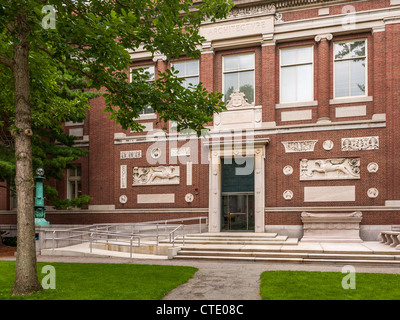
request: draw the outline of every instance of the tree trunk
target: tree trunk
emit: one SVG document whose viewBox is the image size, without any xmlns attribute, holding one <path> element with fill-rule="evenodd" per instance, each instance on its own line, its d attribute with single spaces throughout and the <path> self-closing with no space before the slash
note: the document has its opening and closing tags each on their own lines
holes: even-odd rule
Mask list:
<svg viewBox="0 0 400 320">
<path fill-rule="evenodd" d="M 17 252 L 15 278 L 12 295 L 21 295 L 30 294 L 43 289 L 38 280 L 36 265 L 35 233 L 34 214 L 34 184 L 32 172 L 32 142 L 30 98 L 29 63 L 28 57 L 30 48 L 26 38 L 28 31 L 25 14 L 22 12 L 15 18 L 15 29 L 20 43 L 14 43 L 14 63 L 13 68 L 15 91 L 15 124 L 16 130 L 14 131 L 16 164 L 16 176 L 15 178 L 18 203 L 17 210 Z"/>
</svg>

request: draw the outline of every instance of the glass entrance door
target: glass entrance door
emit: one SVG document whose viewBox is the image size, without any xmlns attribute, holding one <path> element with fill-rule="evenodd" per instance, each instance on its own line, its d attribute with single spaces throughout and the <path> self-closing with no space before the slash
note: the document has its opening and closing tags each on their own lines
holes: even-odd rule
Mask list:
<svg viewBox="0 0 400 320">
<path fill-rule="evenodd" d="M 222 194 L 222 222 L 221 220 L 222 231 L 254 231 L 254 193 L 229 193 L 227 194 Z"/>
</svg>

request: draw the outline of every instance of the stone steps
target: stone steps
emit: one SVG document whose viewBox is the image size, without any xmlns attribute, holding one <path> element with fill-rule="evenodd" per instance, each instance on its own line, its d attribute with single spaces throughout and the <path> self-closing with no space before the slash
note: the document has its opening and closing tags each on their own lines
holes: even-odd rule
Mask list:
<svg viewBox="0 0 400 320">
<path fill-rule="evenodd" d="M 400 266 L 400 255 L 386 254 L 388 255 L 378 254 L 360 254 L 359 252 L 335 254 L 331 253 L 318 253 L 282 252 L 254 251 L 248 248 L 249 251 L 219 250 L 190 250 L 187 248 L 183 247 L 174 258 L 175 259 L 217 260 L 243 261 L 266 262 L 271 262 L 286 263 L 284 262 L 309 263 L 358 264 L 377 265 Z"/>
<path fill-rule="evenodd" d="M 360 244 L 353 245 L 348 243 L 331 244 L 323 246 L 316 244 L 305 244 L 299 245 L 298 239 L 289 238 L 272 233 L 268 234 L 242 233 L 228 233 L 210 234 L 207 233 L 203 234 L 196 234 L 186 235 L 183 246 L 181 237 L 174 242 L 182 247 L 177 252 L 173 259 L 217 260 L 238 261 L 247 261 L 271 263 L 305 263 L 355 265 L 390 266 L 400 266 L 400 252 L 395 250 L 391 250 L 381 246 L 369 248 Z"/>
<path fill-rule="evenodd" d="M 175 240 L 175 244 L 183 244 L 187 245 L 189 244 L 210 245 L 214 244 L 225 245 L 295 245 L 299 242 L 297 238 L 289 238 L 286 236 L 280 236 L 275 233 L 255 234 L 257 233 L 216 233 L 214 234 L 206 233 L 204 234 L 189 234 L 184 237 L 178 236 Z M 159 243 L 166 243 L 168 240 L 163 240 Z"/>
</svg>

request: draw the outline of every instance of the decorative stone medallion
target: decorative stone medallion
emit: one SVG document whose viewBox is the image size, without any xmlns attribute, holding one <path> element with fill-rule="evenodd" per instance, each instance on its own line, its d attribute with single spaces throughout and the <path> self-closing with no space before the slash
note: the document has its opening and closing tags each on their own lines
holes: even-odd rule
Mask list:
<svg viewBox="0 0 400 320">
<path fill-rule="evenodd" d="M 372 162 L 368 164 L 367 169 L 369 173 L 376 173 L 378 171 L 379 167 L 377 163 L 373 162 Z"/>
<path fill-rule="evenodd" d="M 326 140 L 325 142 L 324 140 L 323 147 L 324 149 L 328 151 L 332 150 L 334 145 L 333 143 L 334 142 L 330 140 Z"/>
<path fill-rule="evenodd" d="M 377 198 L 379 194 L 379 191 L 375 188 L 370 188 L 367 192 L 368 197 L 371 198 Z"/>
<path fill-rule="evenodd" d="M 119 198 L 119 202 L 122 204 L 128 203 L 127 202 L 128 199 L 126 195 L 121 195 Z"/>
<path fill-rule="evenodd" d="M 155 148 L 151 150 L 151 156 L 153 159 L 157 159 L 161 157 L 161 152 L 160 148 Z"/>
<path fill-rule="evenodd" d="M 293 172 L 293 167 L 289 165 L 285 166 L 283 169 L 283 173 L 287 176 L 291 175 Z"/>
<path fill-rule="evenodd" d="M 185 200 L 186 202 L 191 203 L 194 199 L 194 195 L 190 193 L 189 193 L 185 195 Z"/>
<path fill-rule="evenodd" d="M 287 190 L 283 192 L 283 198 L 286 200 L 291 200 L 293 197 L 293 192 L 291 190 Z"/>
</svg>

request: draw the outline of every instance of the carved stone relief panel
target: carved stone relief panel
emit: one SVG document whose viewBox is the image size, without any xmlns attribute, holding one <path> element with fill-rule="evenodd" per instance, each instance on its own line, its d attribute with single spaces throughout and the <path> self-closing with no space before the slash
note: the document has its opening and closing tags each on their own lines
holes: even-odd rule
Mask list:
<svg viewBox="0 0 400 320">
<path fill-rule="evenodd" d="M 302 159 L 300 165 L 300 181 L 311 180 L 337 180 L 356 179 L 360 179 L 360 158 L 336 158 L 332 159 L 322 159 L 312 160 Z"/>
<path fill-rule="evenodd" d="M 142 151 L 140 150 L 133 150 L 131 151 L 121 151 L 120 154 L 120 159 L 130 159 L 141 158 L 142 156 Z"/>
<path fill-rule="evenodd" d="M 369 137 L 347 138 L 343 138 L 341 144 L 342 142 L 342 151 L 351 151 L 370 150 L 374 150 L 379 149 L 379 136 L 371 136 L 373 137 Z"/>
<path fill-rule="evenodd" d="M 303 152 L 313 152 L 315 147 L 315 144 L 319 141 L 317 140 L 306 140 L 302 141 L 285 141 L 281 143 L 285 146 L 285 151 L 286 153 Z"/>
<path fill-rule="evenodd" d="M 161 185 L 180 184 L 180 170 L 179 166 L 160 166 L 156 167 L 133 167 L 133 186 L 154 185 Z"/>
<path fill-rule="evenodd" d="M 122 189 L 126 189 L 127 187 L 127 165 L 121 165 L 120 168 L 120 188 Z"/>
</svg>

